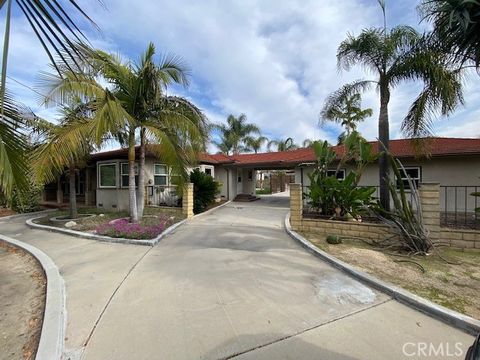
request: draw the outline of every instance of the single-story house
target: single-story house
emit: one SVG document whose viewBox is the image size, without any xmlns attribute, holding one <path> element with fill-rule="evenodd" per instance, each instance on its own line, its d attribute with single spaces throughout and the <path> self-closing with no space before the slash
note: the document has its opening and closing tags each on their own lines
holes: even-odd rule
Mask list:
<svg viewBox="0 0 480 360">
<path fill-rule="evenodd" d="M 390 140 L 390 151 L 402 161 L 408 175 L 417 182 L 437 182 L 442 186 L 442 196 L 441 201 L 446 211 L 455 211 L 459 207 L 469 211 L 480 205 L 480 199 L 469 195 L 472 191 L 480 191 L 480 139 L 458 138 L 431 138 L 430 143 L 430 157 L 417 157 L 410 139 Z M 300 183 L 305 187 L 309 185 L 308 174 L 313 170 L 316 159 L 312 148 L 302 148 L 293 151 L 230 155 L 218 154 L 203 154 L 199 156 L 199 166 L 200 170 L 211 175 L 221 183 L 220 196 L 224 199 L 232 200 L 239 194 L 255 194 L 256 170 L 287 170 L 295 172 L 295 182 Z M 92 154 L 86 167 L 78 172 L 77 192 L 78 200 L 86 204 L 108 209 L 126 209 L 128 205 L 128 166 L 126 149 L 115 150 Z M 146 196 L 148 204 L 157 205 L 163 204 L 172 205 L 176 202 L 173 177 L 167 166 L 158 161 L 154 154 L 146 152 Z M 46 186 L 43 200 L 61 202 L 68 199 L 68 177 L 62 176 L 57 183 Z M 360 186 L 379 186 L 378 164 L 369 165 L 363 175 Z M 353 168 L 353 164 L 346 164 L 337 175 L 341 178 Z M 341 158 L 344 150 L 343 146 L 331 146 L 337 155 L 337 160 Z M 374 149 L 378 148 L 378 142 L 373 142 Z"/>
</svg>

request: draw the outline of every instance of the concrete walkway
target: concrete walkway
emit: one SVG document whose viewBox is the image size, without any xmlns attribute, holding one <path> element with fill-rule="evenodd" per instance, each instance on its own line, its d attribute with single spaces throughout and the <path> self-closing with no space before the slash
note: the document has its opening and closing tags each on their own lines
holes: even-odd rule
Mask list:
<svg viewBox="0 0 480 360">
<path fill-rule="evenodd" d="M 50 255 L 58 265 L 66 281 L 68 321 L 66 345 L 70 358 L 103 359 L 216 359 L 237 357 L 243 359 L 393 359 L 417 358 L 408 355 L 416 353 L 420 355 L 425 343 L 444 348 L 445 359 L 464 358 L 459 354 L 453 357 L 456 342 L 465 351 L 473 341 L 472 337 L 397 302 L 354 280 L 308 253 L 287 236 L 282 221 L 288 209 L 288 196 L 266 196 L 254 203 L 234 203 L 188 222 L 154 248 L 94 242 L 26 228 L 21 219 L 0 224 L 0 232 L 35 245 Z"/>
</svg>

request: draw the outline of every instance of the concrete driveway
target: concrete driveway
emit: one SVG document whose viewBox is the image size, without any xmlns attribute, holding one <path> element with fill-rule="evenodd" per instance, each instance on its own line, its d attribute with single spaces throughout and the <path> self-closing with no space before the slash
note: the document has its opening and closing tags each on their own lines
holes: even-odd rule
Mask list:
<svg viewBox="0 0 480 360">
<path fill-rule="evenodd" d="M 226 358 L 257 359 L 397 359 L 414 358 L 424 343 L 447 347 L 453 352 L 457 342 L 465 350 L 473 341 L 472 337 L 397 302 L 349 277 L 321 261 L 296 244 L 283 230 L 283 220 L 288 208 L 288 196 L 266 196 L 254 203 L 233 203 L 187 222 L 154 248 L 101 243 L 27 229 L 18 221 L 0 224 L 1 232 L 33 244 L 44 250 L 57 262 L 66 281 L 68 322 L 66 343 L 70 358 L 103 359 L 222 359 Z M 460 354 L 446 358 L 463 358 Z"/>
</svg>

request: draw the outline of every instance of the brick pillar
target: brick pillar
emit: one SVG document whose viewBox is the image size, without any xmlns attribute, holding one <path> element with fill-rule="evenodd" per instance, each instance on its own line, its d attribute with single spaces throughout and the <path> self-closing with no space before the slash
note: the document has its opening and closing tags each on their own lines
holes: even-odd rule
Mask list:
<svg viewBox="0 0 480 360">
<path fill-rule="evenodd" d="M 290 223 L 293 230 L 297 231 L 301 230 L 302 219 L 303 211 L 302 188 L 301 184 L 294 183 L 296 184 L 290 184 Z"/>
<path fill-rule="evenodd" d="M 184 187 L 183 191 L 182 206 L 182 212 L 185 217 L 189 218 L 193 216 L 194 215 L 193 210 L 193 184 L 191 183 L 187 183 Z"/>
<path fill-rule="evenodd" d="M 423 215 L 424 224 L 430 232 L 430 236 L 433 241 L 439 240 L 440 230 L 440 183 L 422 183 L 419 187 L 419 192 L 421 204 Z"/>
</svg>

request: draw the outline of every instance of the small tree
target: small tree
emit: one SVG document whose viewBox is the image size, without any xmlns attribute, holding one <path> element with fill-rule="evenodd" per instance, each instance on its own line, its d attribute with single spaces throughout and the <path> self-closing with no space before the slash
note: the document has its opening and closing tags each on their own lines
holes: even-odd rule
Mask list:
<svg viewBox="0 0 480 360">
<path fill-rule="evenodd" d="M 194 203 L 193 210 L 195 214 L 202 212 L 210 205 L 214 203 L 216 195 L 219 193 L 219 183 L 214 180 L 213 177 L 200 171 L 199 169 L 195 169 L 190 175 L 190 182 L 193 183 L 194 189 Z"/>
</svg>

